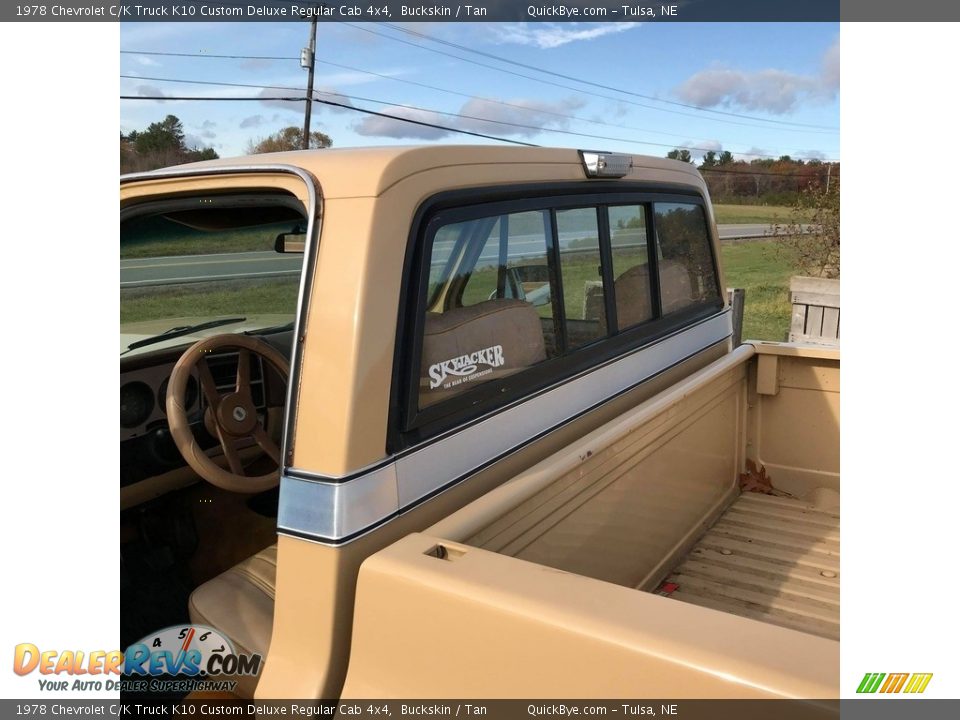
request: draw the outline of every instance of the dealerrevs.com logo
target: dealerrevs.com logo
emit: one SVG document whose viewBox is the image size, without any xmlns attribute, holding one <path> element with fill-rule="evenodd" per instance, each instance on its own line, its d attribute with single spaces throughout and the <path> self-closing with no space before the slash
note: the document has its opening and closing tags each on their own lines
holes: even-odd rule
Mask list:
<svg viewBox="0 0 960 720">
<path fill-rule="evenodd" d="M 129 646 L 126 651 L 41 650 L 32 643 L 21 643 L 14 648 L 14 672 L 22 677 L 38 672 L 39 689 L 45 691 L 151 691 L 158 692 L 206 690 L 232 691 L 236 685 L 235 676 L 259 675 L 263 658 L 258 654 L 237 653 L 229 640 L 215 629 L 198 625 L 170 626 L 145 637 Z"/>
<path fill-rule="evenodd" d="M 933 673 L 866 673 L 856 691 L 860 694 L 871 694 L 875 693 L 890 694 L 902 693 L 907 694 L 919 694 L 924 692 L 933 677 Z"/>
</svg>

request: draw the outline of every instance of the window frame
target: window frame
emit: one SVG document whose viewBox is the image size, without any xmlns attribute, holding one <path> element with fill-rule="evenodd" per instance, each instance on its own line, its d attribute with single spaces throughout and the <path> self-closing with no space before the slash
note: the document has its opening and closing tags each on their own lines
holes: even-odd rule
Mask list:
<svg viewBox="0 0 960 720">
<path fill-rule="evenodd" d="M 722 293 L 716 302 L 701 302 L 664 317 L 660 305 L 654 202 L 694 203 L 702 208 L 715 279 L 719 288 L 721 281 L 706 199 L 699 191 L 686 185 L 635 183 L 601 183 L 593 182 L 531 184 L 450 191 L 431 196 L 418 207 L 409 231 L 398 314 L 387 443 L 387 453 L 394 454 L 466 426 L 494 412 L 534 396 L 544 390 L 655 343 L 724 309 Z M 547 255 L 551 276 L 551 296 L 557 294 L 554 273 L 560 274 L 556 219 L 556 210 L 594 207 L 597 213 L 605 308 L 607 312 L 607 334 L 590 343 L 569 350 L 564 343 L 562 354 L 497 380 L 484 382 L 457 395 L 421 409 L 419 405 L 421 360 L 433 239 L 440 228 L 453 223 L 530 211 L 546 211 Z M 610 320 L 616 318 L 608 207 L 633 204 L 644 206 L 648 231 L 648 259 L 651 275 L 651 305 L 655 312 L 653 319 L 622 330 Z M 554 327 L 557 332 L 567 333 L 560 297 L 561 314 L 554 311 Z"/>
</svg>

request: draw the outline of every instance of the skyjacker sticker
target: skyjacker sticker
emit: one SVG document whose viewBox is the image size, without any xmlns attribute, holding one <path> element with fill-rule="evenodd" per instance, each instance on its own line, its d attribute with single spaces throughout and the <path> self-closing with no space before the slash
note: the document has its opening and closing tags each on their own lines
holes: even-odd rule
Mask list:
<svg viewBox="0 0 960 720">
<path fill-rule="evenodd" d="M 492 372 L 493 368 L 502 367 L 505 362 L 502 345 L 496 345 L 472 353 L 436 363 L 429 367 L 428 373 L 431 380 L 429 389 L 435 389 L 441 386 L 448 388 L 463 382 L 469 382 Z M 450 375 L 457 376 L 458 380 L 446 382 Z M 490 369 L 479 371 L 480 365 L 486 365 Z"/>
</svg>

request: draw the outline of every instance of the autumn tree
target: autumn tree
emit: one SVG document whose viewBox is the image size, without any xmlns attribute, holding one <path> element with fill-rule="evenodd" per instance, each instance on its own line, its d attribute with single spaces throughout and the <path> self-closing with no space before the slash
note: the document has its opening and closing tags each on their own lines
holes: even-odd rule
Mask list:
<svg viewBox="0 0 960 720">
<path fill-rule="evenodd" d="M 783 250 L 794 257 L 801 270 L 809 275 L 828 278 L 838 278 L 840 274 L 840 185 L 839 178 L 828 187 L 811 184 L 801 192 L 791 211 L 789 220 L 784 223 L 775 225 L 774 230 Z"/>
<path fill-rule="evenodd" d="M 303 143 L 303 132 L 300 127 L 290 126 L 280 130 L 270 136 L 248 143 L 247 153 L 256 154 L 289 151 L 302 149 Z M 311 149 L 318 149 L 329 148 L 332 144 L 332 139 L 324 133 L 319 131 L 311 131 L 310 136 L 310 141 L 309 145 Z"/>
</svg>

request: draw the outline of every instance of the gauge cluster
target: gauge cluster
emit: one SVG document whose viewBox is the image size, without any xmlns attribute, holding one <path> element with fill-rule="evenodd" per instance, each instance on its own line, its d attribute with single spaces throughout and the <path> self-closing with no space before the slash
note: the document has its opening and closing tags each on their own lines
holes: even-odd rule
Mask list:
<svg viewBox="0 0 960 720">
<path fill-rule="evenodd" d="M 184 461 L 171 435 L 166 414 L 166 396 L 171 372 L 180 355 L 176 353 L 150 359 L 139 358 L 120 373 L 120 484 L 124 487 L 184 466 Z M 199 446 L 205 451 L 217 452 L 220 442 L 207 431 L 203 421 L 205 406 L 197 375 L 190 375 L 184 397 L 187 417 Z M 235 352 L 222 352 L 206 356 L 205 361 L 219 394 L 230 392 L 235 388 L 239 354 Z M 250 368 L 250 391 L 261 422 L 266 421 L 267 393 L 263 364 L 255 355 Z"/>
<path fill-rule="evenodd" d="M 120 398 L 120 442 L 140 436 L 152 430 L 157 423 L 166 424 L 166 395 L 170 373 L 173 366 L 172 364 L 128 372 L 121 375 Z M 188 382 L 185 395 L 185 406 L 189 415 L 198 413 L 199 388 L 196 376 L 191 376 Z"/>
</svg>

